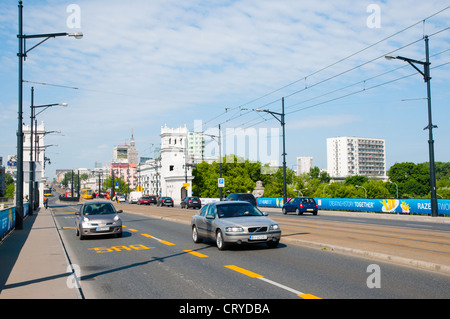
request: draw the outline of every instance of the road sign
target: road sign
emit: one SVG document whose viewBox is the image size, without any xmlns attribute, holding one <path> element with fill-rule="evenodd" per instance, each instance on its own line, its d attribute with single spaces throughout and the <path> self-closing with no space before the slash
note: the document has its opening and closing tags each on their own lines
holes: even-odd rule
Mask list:
<svg viewBox="0 0 450 319">
<path fill-rule="evenodd" d="M 218 187 L 221 188 L 225 187 L 225 182 L 224 178 L 218 178 Z"/>
</svg>

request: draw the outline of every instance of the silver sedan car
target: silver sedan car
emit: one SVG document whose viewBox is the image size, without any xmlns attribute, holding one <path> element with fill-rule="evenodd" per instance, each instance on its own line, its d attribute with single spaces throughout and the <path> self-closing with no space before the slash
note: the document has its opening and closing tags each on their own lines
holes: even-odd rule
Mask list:
<svg viewBox="0 0 450 319">
<path fill-rule="evenodd" d="M 86 202 L 81 206 L 80 211 L 76 213 L 76 235 L 83 239 L 87 236 L 100 235 L 115 235 L 118 237 L 122 237 L 122 222 L 117 213 L 122 213 L 122 210 L 116 211 L 115 207 L 108 201 L 89 201 L 91 202 Z"/>
<path fill-rule="evenodd" d="M 197 214 L 193 216 L 191 221 L 192 231 L 192 238 L 195 243 L 201 242 L 204 239 L 211 239 L 215 240 L 219 250 L 226 249 L 229 244 L 233 243 L 237 244 L 248 243 L 266 243 L 270 248 L 278 246 L 281 236 L 281 230 L 278 224 L 269 218 L 256 207 L 247 202 L 239 201 L 216 202 L 205 205 Z"/>
</svg>

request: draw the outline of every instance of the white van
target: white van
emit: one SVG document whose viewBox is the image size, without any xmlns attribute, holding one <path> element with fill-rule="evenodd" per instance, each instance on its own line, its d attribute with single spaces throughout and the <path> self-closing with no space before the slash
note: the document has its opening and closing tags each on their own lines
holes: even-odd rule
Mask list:
<svg viewBox="0 0 450 319">
<path fill-rule="evenodd" d="M 134 203 L 136 204 L 142 196 L 142 192 L 138 191 L 132 191 L 134 192 L 130 192 L 129 199 L 129 204 L 133 204 Z"/>
</svg>

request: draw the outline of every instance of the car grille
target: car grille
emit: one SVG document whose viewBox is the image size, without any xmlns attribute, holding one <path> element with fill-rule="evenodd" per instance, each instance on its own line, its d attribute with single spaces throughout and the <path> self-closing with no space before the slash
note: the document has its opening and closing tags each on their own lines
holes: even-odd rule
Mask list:
<svg viewBox="0 0 450 319">
<path fill-rule="evenodd" d="M 260 232 L 265 232 L 267 231 L 267 227 L 250 227 L 249 229 L 248 227 L 248 231 L 249 233 Z"/>
</svg>

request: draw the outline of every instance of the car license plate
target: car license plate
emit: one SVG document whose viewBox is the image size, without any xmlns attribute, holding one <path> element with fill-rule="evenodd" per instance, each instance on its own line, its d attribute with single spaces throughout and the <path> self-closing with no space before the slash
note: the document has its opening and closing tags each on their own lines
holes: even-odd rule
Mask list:
<svg viewBox="0 0 450 319">
<path fill-rule="evenodd" d="M 253 235 L 248 239 L 253 240 L 263 240 L 267 239 L 267 235 Z"/>
<path fill-rule="evenodd" d="M 313 209 L 307 209 L 307 211 L 313 211 Z"/>
<path fill-rule="evenodd" d="M 108 231 L 109 229 L 109 227 L 98 227 L 97 226 L 96 231 Z"/>
</svg>

